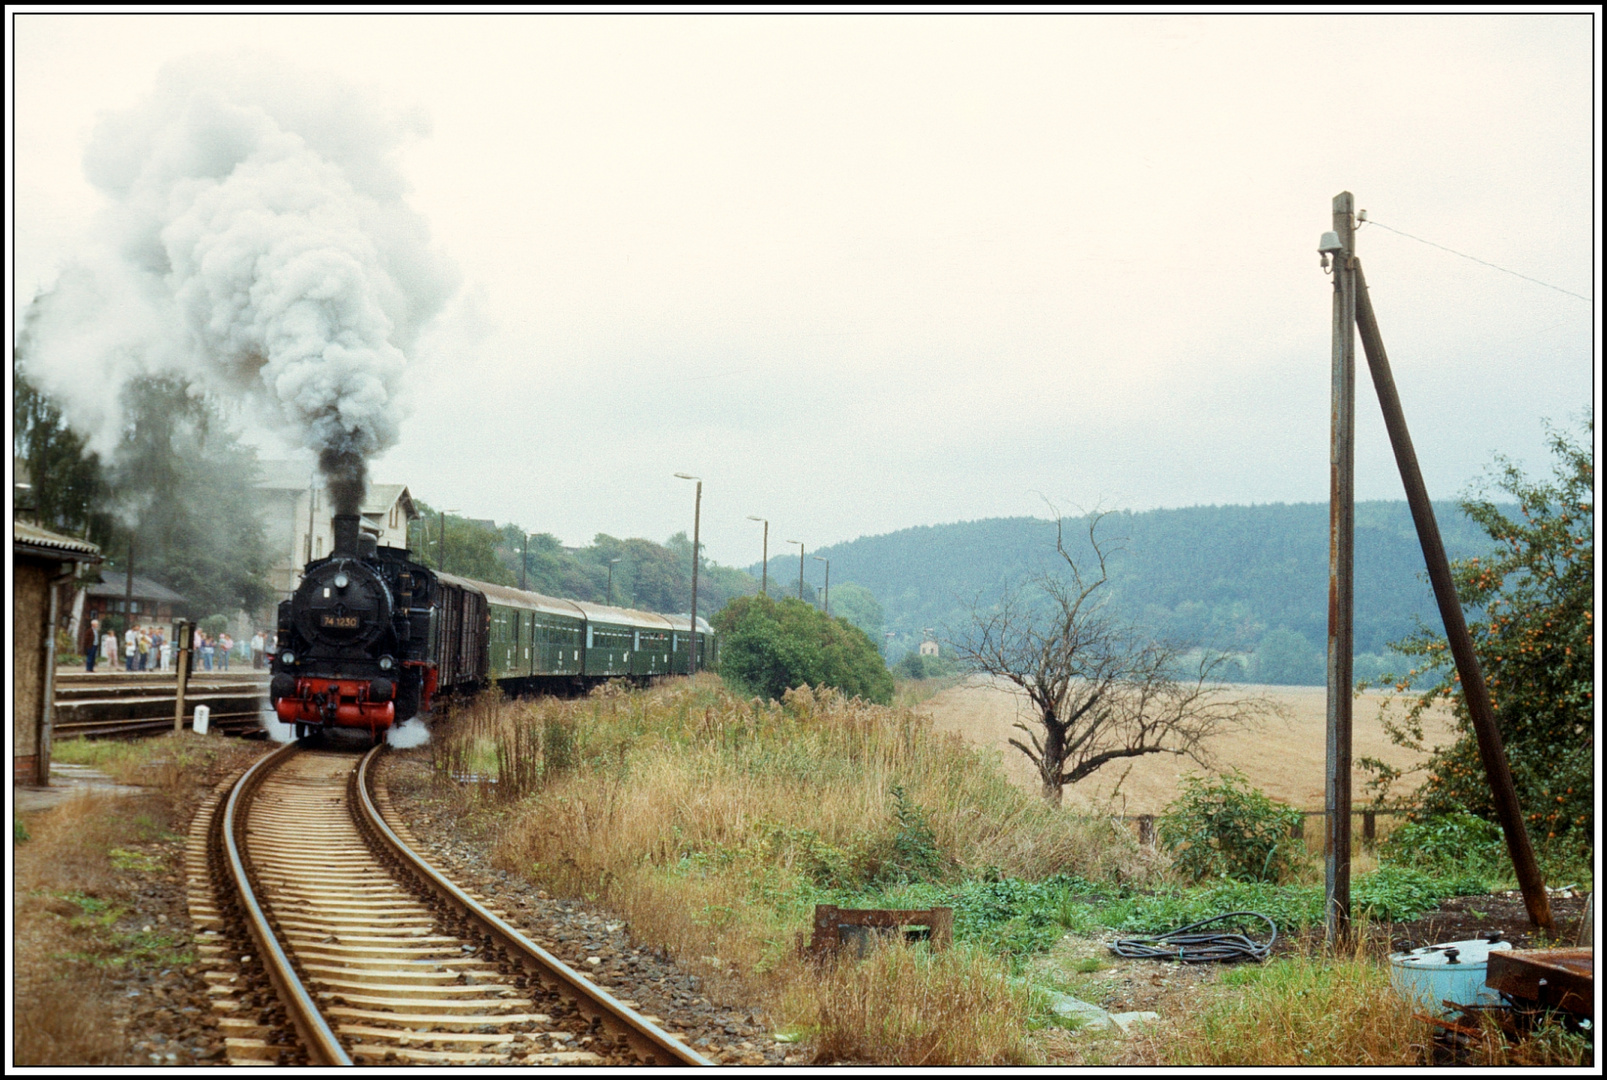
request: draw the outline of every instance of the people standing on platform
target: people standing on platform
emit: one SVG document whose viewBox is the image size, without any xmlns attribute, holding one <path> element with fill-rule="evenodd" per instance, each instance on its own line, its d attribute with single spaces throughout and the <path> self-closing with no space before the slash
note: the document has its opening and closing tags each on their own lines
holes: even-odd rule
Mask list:
<svg viewBox="0 0 1607 1080">
<path fill-rule="evenodd" d="M 117 639 L 115 633 L 108 629 L 102 638 L 101 647 L 101 652 L 106 664 L 105 670 L 115 673 L 118 660 L 117 647 Z"/>
<path fill-rule="evenodd" d="M 167 671 L 167 646 L 163 629 L 159 625 L 155 630 L 152 637 L 153 664 L 157 670 Z"/>
<path fill-rule="evenodd" d="M 221 670 L 229 671 L 230 654 L 234 646 L 234 640 L 225 630 L 218 639 L 218 646 L 221 663 Z"/>
<path fill-rule="evenodd" d="M 212 672 L 215 656 L 215 643 L 213 639 L 198 631 L 198 636 L 202 643 L 201 647 L 204 670 Z"/>
<path fill-rule="evenodd" d="M 263 661 L 265 641 L 261 629 L 255 631 L 251 641 L 251 650 L 252 666 L 254 670 L 260 670 L 263 666 Z"/>
<path fill-rule="evenodd" d="M 142 672 L 148 670 L 151 641 L 151 637 L 147 627 L 141 626 L 138 630 L 137 646 L 138 656 L 138 670 Z"/>
<path fill-rule="evenodd" d="M 93 618 L 90 623 L 90 640 L 85 658 L 87 673 L 94 673 L 98 653 L 101 645 L 99 631 L 100 624 L 98 618 Z"/>
<path fill-rule="evenodd" d="M 125 664 L 125 670 L 131 673 L 136 670 L 137 658 L 137 629 L 131 625 L 125 632 L 124 636 L 125 642 L 124 648 Z"/>
</svg>

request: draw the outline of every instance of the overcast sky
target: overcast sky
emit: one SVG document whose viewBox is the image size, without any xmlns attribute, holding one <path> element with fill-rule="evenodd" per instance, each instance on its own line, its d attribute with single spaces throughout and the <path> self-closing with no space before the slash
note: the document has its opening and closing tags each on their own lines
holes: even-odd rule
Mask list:
<svg viewBox="0 0 1607 1080">
<path fill-rule="evenodd" d="M 12 23 L 14 308 L 19 311 L 79 251 L 104 196 L 84 178 L 83 156 L 100 115 L 139 107 L 168 63 L 208 53 L 334 76 L 421 124 L 396 160 L 434 247 L 455 269 L 459 286 L 409 356 L 407 419 L 371 474 L 435 504 L 586 544 L 596 532 L 661 539 L 692 524 L 693 490 L 676 471 L 703 477 L 703 535 L 710 558 L 743 566 L 758 559 L 762 516 L 771 520 L 771 555 L 919 525 L 1092 506 L 1131 508 L 1327 499 L 1330 284 L 1315 252 L 1336 193 L 1349 189 L 1374 220 L 1590 298 L 1597 288 L 1597 25 L 1588 15 L 1406 16 L 62 15 L 27 14 Z M 1594 305 L 1368 224 L 1356 240 L 1432 496 L 1454 498 L 1500 453 L 1545 470 L 1543 420 L 1566 425 L 1592 406 Z M 1403 498 L 1364 366 L 1358 389 L 1358 497 Z"/>
</svg>

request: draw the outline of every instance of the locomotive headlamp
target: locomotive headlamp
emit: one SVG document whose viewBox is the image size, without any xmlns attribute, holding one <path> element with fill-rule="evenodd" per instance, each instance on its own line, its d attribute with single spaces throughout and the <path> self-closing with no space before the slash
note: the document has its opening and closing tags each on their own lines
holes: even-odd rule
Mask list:
<svg viewBox="0 0 1607 1080">
<path fill-rule="evenodd" d="M 351 581 L 345 573 L 338 573 L 333 580 L 335 587 L 341 589 L 347 588 Z"/>
<path fill-rule="evenodd" d="M 294 665 L 296 659 L 294 653 L 290 651 L 286 651 L 281 656 L 281 661 L 287 665 Z"/>
<path fill-rule="evenodd" d="M 389 671 L 393 668 L 394 664 L 392 657 L 386 655 L 381 657 L 378 663 L 381 670 Z"/>
</svg>

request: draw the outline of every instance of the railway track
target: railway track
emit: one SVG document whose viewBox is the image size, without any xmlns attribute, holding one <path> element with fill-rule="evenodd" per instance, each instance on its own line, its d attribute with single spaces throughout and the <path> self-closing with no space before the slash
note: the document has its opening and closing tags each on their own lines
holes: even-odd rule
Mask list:
<svg viewBox="0 0 1607 1080">
<path fill-rule="evenodd" d="M 76 737 L 130 737 L 172 731 L 177 689 L 176 675 L 171 672 L 110 672 L 102 673 L 58 672 L 55 683 L 54 738 L 61 739 Z M 248 669 L 239 672 L 195 672 L 187 682 L 184 727 L 192 727 L 196 705 L 206 705 L 211 712 L 210 726 L 236 735 L 259 730 L 269 685 L 267 673 Z"/>
<path fill-rule="evenodd" d="M 708 1065 L 712 1063 L 531 942 L 488 905 L 454 885 L 418 856 L 405 828 L 387 821 L 385 791 L 376 789 L 373 766 L 383 747 L 364 755 L 307 749 L 291 744 L 262 758 L 199 813 L 191 842 L 191 906 L 201 954 L 213 963 L 208 977 L 234 1064 Z"/>
</svg>

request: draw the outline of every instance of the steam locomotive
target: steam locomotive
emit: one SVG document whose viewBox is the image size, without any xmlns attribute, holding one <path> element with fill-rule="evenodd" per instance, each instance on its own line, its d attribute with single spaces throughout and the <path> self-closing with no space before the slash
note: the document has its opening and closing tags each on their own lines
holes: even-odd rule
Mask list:
<svg viewBox="0 0 1607 1080">
<path fill-rule="evenodd" d="M 332 554 L 309 563 L 293 597 L 279 604 L 276 646 L 271 665 L 270 699 L 279 721 L 292 726 L 298 739 L 328 728 L 355 729 L 376 743 L 390 727 L 429 711 L 436 695 L 450 691 L 468 691 L 494 681 L 513 693 L 574 691 L 613 677 L 644 678 L 687 671 L 693 630 L 687 618 L 555 598 L 438 572 L 412 560 L 407 549 L 377 547 L 374 538 L 361 533 L 358 515 L 336 515 Z M 695 646 L 700 669 L 718 663 L 718 642 L 707 622 L 699 618 Z"/>
</svg>

